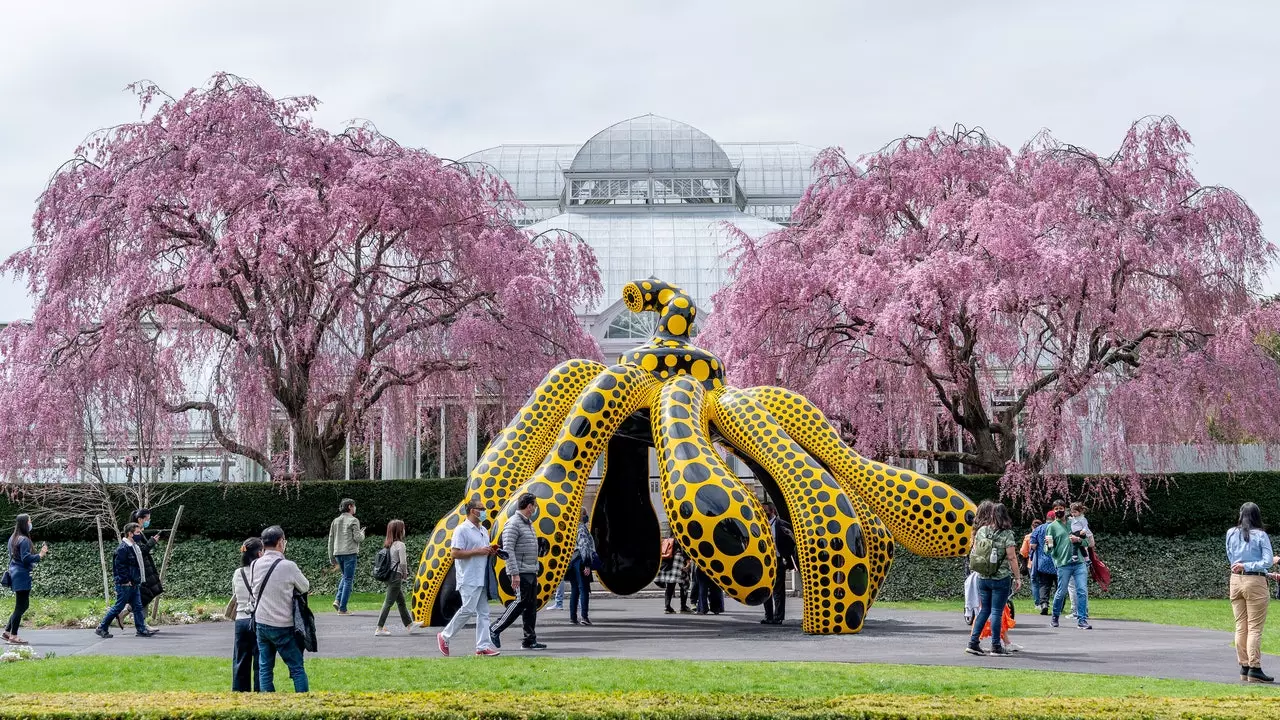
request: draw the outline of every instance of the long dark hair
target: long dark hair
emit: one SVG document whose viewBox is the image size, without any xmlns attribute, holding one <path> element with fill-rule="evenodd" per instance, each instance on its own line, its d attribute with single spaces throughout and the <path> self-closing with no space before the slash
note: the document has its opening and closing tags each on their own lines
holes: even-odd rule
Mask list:
<svg viewBox="0 0 1280 720">
<path fill-rule="evenodd" d="M 240 549 L 242 553 L 242 567 L 247 567 L 263 554 L 264 549 L 264 545 L 261 539 L 256 537 L 252 537 L 245 540 Z"/>
<path fill-rule="evenodd" d="M 997 502 L 993 504 L 991 511 L 990 526 L 997 531 L 1008 530 L 1013 527 L 1012 519 L 1005 505 Z"/>
<path fill-rule="evenodd" d="M 30 519 L 29 515 L 24 513 L 16 516 L 14 530 L 9 540 L 8 545 L 9 554 L 12 559 L 16 556 L 16 550 L 21 538 L 26 538 L 30 541 Z"/>
<path fill-rule="evenodd" d="M 1249 539 L 1251 530 L 1263 530 L 1260 514 L 1260 510 L 1258 505 L 1252 502 L 1246 502 L 1240 507 L 1238 528 L 1241 534 L 1242 539 L 1247 542 Z"/>
<path fill-rule="evenodd" d="M 392 519 L 387 526 L 386 535 L 383 547 L 388 548 L 395 542 L 404 540 L 405 534 L 405 525 L 402 519 Z"/>
</svg>

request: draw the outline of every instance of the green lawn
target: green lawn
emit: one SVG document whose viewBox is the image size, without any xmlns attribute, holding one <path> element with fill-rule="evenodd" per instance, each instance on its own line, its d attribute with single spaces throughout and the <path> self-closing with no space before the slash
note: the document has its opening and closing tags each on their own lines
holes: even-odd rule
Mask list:
<svg viewBox="0 0 1280 720">
<path fill-rule="evenodd" d="M 1162 624 L 1196 627 L 1233 632 L 1235 627 L 1231 604 L 1225 599 L 1163 599 L 1159 600 L 1090 598 L 1088 611 L 1092 620 L 1114 619 L 1143 621 Z M 1262 642 L 1262 651 L 1280 655 L 1280 601 L 1272 599 Z M 874 607 L 944 611 L 962 613 L 962 603 L 946 601 L 879 602 Z M 1020 616 L 1034 610 L 1026 596 L 1014 600 Z"/>
<path fill-rule="evenodd" d="M 1026 697 L 1031 696 L 1089 697 L 1148 696 L 1173 697 L 1227 697 L 1245 694 L 1276 695 L 1277 688 L 1198 682 L 1019 670 L 836 663 L 676 662 L 665 660 L 608 660 L 511 657 L 485 658 L 471 656 L 455 658 L 411 659 L 308 659 L 307 666 L 312 689 L 357 692 L 404 692 L 446 690 L 510 692 L 660 692 L 676 694 L 749 693 L 781 697 L 828 697 L 868 693 L 918 695 Z M 98 656 L 74 656 L 27 662 L 0 671 L 0 692 L 125 692 L 139 694 L 166 691 L 229 691 L 230 661 L 222 658 L 130 657 L 127 672 L 120 672 L 121 658 Z M 281 665 L 276 680 L 278 690 L 293 687 Z"/>
</svg>

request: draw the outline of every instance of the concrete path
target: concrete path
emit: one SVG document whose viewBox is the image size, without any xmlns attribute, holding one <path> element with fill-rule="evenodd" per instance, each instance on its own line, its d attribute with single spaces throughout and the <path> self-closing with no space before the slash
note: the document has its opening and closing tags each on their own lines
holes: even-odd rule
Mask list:
<svg viewBox="0 0 1280 720">
<path fill-rule="evenodd" d="M 780 627 L 759 625 L 761 610 L 730 603 L 723 616 L 662 615 L 660 599 L 603 599 L 592 604 L 592 627 L 570 625 L 565 611 L 542 610 L 538 620 L 539 639 L 549 646 L 540 656 L 722 660 L 825 661 L 1000 667 L 1237 682 L 1238 667 L 1230 633 L 1128 621 L 1095 621 L 1093 631 L 1081 631 L 1066 623 L 1059 629 L 1050 628 L 1047 616 L 1020 615 L 1010 640 L 1025 649 L 1008 658 L 977 657 L 963 653 L 968 631 L 960 614 L 873 608 L 861 634 L 841 636 L 807 636 L 802 633 L 796 616 Z M 23 633 L 38 651 L 72 654 L 214 656 L 230 657 L 233 630 L 228 622 L 163 627 L 156 637 L 145 639 L 117 630 L 114 638 L 102 641 L 89 630 L 28 630 Z M 438 657 L 433 629 L 406 637 L 398 626 L 393 637 L 373 637 L 377 613 L 365 610 L 342 618 L 327 610 L 317 615 L 321 652 L 313 657 Z M 519 648 L 521 634 L 518 622 L 503 635 L 503 654 L 532 654 Z M 469 648 L 473 635 L 470 629 L 454 640 L 455 652 Z M 800 602 L 792 598 L 788 608 L 798 616 Z"/>
</svg>

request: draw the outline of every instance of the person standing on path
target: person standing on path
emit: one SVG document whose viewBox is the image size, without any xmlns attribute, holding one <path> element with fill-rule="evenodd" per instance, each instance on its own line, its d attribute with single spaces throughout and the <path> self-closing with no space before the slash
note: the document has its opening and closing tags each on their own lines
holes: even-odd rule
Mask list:
<svg viewBox="0 0 1280 720">
<path fill-rule="evenodd" d="M 786 595 L 786 582 L 788 571 L 797 566 L 796 557 L 796 545 L 791 526 L 780 518 L 774 503 L 764 503 L 763 508 L 774 543 L 777 555 L 775 579 L 771 595 L 764 601 L 765 618 L 761 620 L 762 624 L 782 625 L 785 617 Z"/>
<path fill-rule="evenodd" d="M 1077 627 L 1082 630 L 1093 630 L 1088 620 L 1088 592 L 1087 585 L 1089 564 L 1082 551 L 1085 539 L 1071 531 L 1070 519 L 1065 508 L 1055 508 L 1055 521 L 1046 524 L 1045 542 L 1057 570 L 1058 587 L 1054 597 L 1051 625 L 1058 628 L 1063 607 L 1070 585 L 1075 587 Z"/>
<path fill-rule="evenodd" d="M 1087 521 L 1087 507 L 1081 502 L 1076 501 L 1070 504 L 1068 512 L 1070 517 L 1070 524 L 1072 533 L 1082 538 L 1081 553 L 1085 559 L 1086 567 L 1090 564 L 1090 554 L 1095 545 L 1094 535 Z M 1073 615 L 1077 603 L 1075 590 L 1074 586 L 1068 586 L 1068 593 Z"/>
<path fill-rule="evenodd" d="M 974 621 L 966 652 L 977 655 L 986 655 L 980 645 L 980 636 L 989 619 L 991 626 L 991 656 L 1006 656 L 1010 653 L 1002 644 L 1002 630 L 1003 614 L 1011 594 L 1021 588 L 1022 581 L 1016 553 L 1017 541 L 1012 528 L 1012 521 L 1006 507 L 1000 503 L 983 502 L 979 507 L 975 524 L 977 528 L 969 558 L 970 569 L 977 574 L 978 611 Z"/>
<path fill-rule="evenodd" d="M 252 617 L 254 605 L 254 597 L 248 574 L 250 566 L 263 554 L 264 546 L 260 538 L 255 537 L 246 539 L 239 549 L 242 554 L 242 566 L 233 573 L 232 582 L 233 593 L 236 603 L 236 612 L 234 626 L 232 692 L 258 692 L 260 688 L 259 678 L 257 670 L 258 648 Z"/>
<path fill-rule="evenodd" d="M 275 660 L 277 653 L 286 664 L 296 693 L 309 692 L 309 684 L 304 665 L 303 649 L 298 643 L 294 630 L 294 594 L 309 592 L 309 582 L 295 563 L 285 558 L 287 542 L 281 526 L 271 526 L 263 531 L 261 537 L 265 552 L 252 564 L 249 578 L 255 599 L 252 614 L 256 629 L 259 683 L 261 692 L 275 692 L 274 679 Z"/>
<path fill-rule="evenodd" d="M 105 639 L 113 637 L 107 626 L 121 614 L 126 606 L 132 607 L 136 634 L 139 637 L 150 637 L 156 634 L 155 630 L 146 628 L 144 608 L 141 599 L 140 588 L 146 580 L 141 549 L 137 546 L 141 541 L 141 526 L 132 522 L 124 526 L 122 539 L 113 556 L 112 564 L 116 596 L 116 602 L 107 612 L 95 631 L 98 636 Z"/>
<path fill-rule="evenodd" d="M 569 612 L 571 624 L 579 625 L 578 612 L 580 606 L 581 612 L 581 625 L 592 625 L 588 617 L 591 579 L 592 575 L 592 560 L 596 555 L 596 546 L 588 528 L 588 514 L 583 510 L 577 532 L 577 540 L 575 550 L 566 572 L 571 587 Z"/>
<path fill-rule="evenodd" d="M 496 656 L 500 652 L 491 644 L 489 602 L 486 586 L 489 557 L 497 553 L 497 547 L 490 544 L 488 531 L 481 524 L 485 505 L 478 499 L 471 499 L 467 506 L 467 521 L 455 528 L 451 541 L 451 555 L 454 560 L 455 584 L 462 598 L 462 604 L 446 626 L 437 636 L 438 648 L 443 655 L 450 656 L 450 643 L 454 636 L 464 628 L 469 619 L 474 618 L 475 626 L 475 655 Z"/>
<path fill-rule="evenodd" d="M 350 615 L 348 608 L 348 600 L 354 589 L 356 567 L 360 544 L 365 539 L 365 533 L 355 516 L 356 512 L 356 502 L 348 497 L 339 502 L 339 515 L 332 521 L 328 537 L 328 554 L 330 565 L 340 569 L 341 574 L 333 607 L 341 615 Z"/>
<path fill-rule="evenodd" d="M 28 514 L 19 514 L 15 519 L 15 529 L 8 542 L 8 574 L 10 578 L 10 588 L 15 596 L 15 606 L 3 633 L 3 638 L 6 643 L 14 645 L 25 645 L 29 643 L 18 635 L 22 617 L 29 608 L 30 594 L 32 583 L 31 573 L 37 563 L 41 561 L 49 552 L 47 544 L 42 544 L 39 554 L 34 552 L 30 535 L 32 528 Z"/>
<path fill-rule="evenodd" d="M 1280 580 L 1280 574 L 1270 574 L 1266 571 L 1280 561 L 1280 557 L 1275 556 L 1269 536 L 1262 528 L 1259 507 L 1250 501 L 1240 507 L 1238 525 L 1226 532 L 1226 550 L 1230 571 L 1229 595 L 1235 619 L 1235 643 L 1242 681 L 1271 683 L 1275 678 L 1264 673 L 1260 667 L 1261 657 L 1260 643 L 1267 616 L 1270 596 L 1267 577 Z"/>
<path fill-rule="evenodd" d="M 413 620 L 408 611 L 402 585 L 408 575 L 407 556 L 406 546 L 403 541 L 406 532 L 403 520 L 393 519 L 388 523 L 384 545 L 390 554 L 392 575 L 386 583 L 386 594 L 378 620 L 375 636 L 388 636 L 392 633 L 384 627 L 393 603 L 397 608 L 402 622 L 407 631 L 412 634 L 422 627 L 422 623 Z"/>
<path fill-rule="evenodd" d="M 515 621 L 517 615 L 522 617 L 524 634 L 522 645 L 523 649 L 542 650 L 547 646 L 537 641 L 535 630 L 538 605 L 538 547 L 536 534 L 532 527 L 531 519 L 536 510 L 536 497 L 531 493 L 524 493 L 517 499 L 517 512 L 511 516 L 503 530 L 501 546 L 507 554 L 506 567 L 516 598 L 514 602 L 508 604 L 498 621 L 490 628 L 491 642 L 496 647 L 501 647 L 500 634 Z"/>
</svg>

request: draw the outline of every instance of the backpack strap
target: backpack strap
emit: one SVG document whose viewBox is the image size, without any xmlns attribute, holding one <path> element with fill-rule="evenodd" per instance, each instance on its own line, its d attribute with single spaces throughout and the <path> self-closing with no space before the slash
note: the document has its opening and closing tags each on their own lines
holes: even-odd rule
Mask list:
<svg viewBox="0 0 1280 720">
<path fill-rule="evenodd" d="M 271 575 L 276 567 L 283 559 L 278 559 L 271 565 L 259 586 L 256 597 L 261 597 L 263 591 Z M 256 625 L 256 619 L 257 601 L 251 588 L 249 588 L 251 598 L 254 598 L 253 609 L 251 612 L 251 618 Z"/>
</svg>

